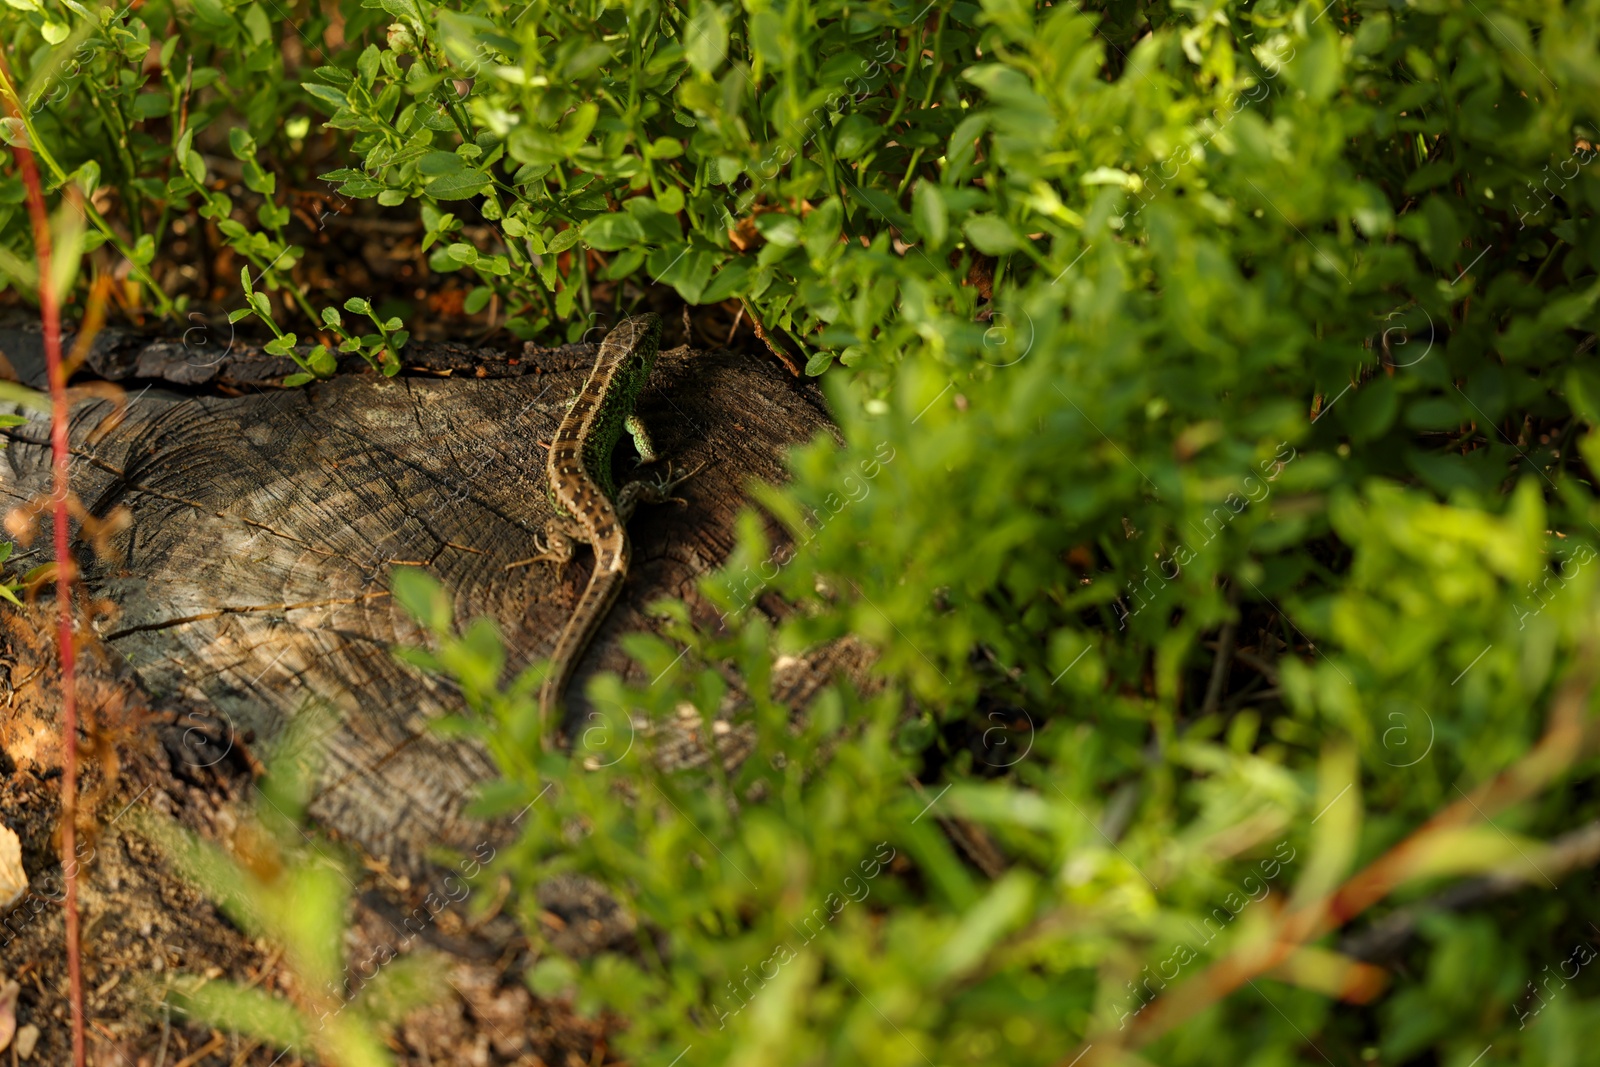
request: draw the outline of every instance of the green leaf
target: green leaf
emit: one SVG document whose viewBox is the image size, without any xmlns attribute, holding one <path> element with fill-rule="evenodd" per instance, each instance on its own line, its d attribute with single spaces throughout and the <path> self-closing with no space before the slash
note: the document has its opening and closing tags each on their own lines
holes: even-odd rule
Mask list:
<svg viewBox="0 0 1600 1067">
<path fill-rule="evenodd" d="M 912 217 L 918 231 L 931 248 L 936 249 L 943 247 L 948 237 L 949 229 L 949 213 L 943 197 L 937 184 L 924 179 L 918 181 L 913 191 Z"/>
<path fill-rule="evenodd" d="M 444 635 L 450 632 L 453 621 L 450 600 L 440 583 L 431 575 L 420 568 L 408 566 L 396 566 L 391 572 L 391 592 L 395 599 L 411 616 L 437 634 Z"/>
<path fill-rule="evenodd" d="M 636 197 L 626 201 L 625 209 L 638 223 L 643 232 L 645 241 L 655 244 L 665 244 L 680 241 L 683 235 L 681 226 L 674 212 L 667 211 L 654 200 L 646 197 Z"/>
<path fill-rule="evenodd" d="M 460 155 L 455 152 L 441 151 L 430 151 L 421 157 L 417 164 L 418 170 L 421 174 L 432 177 L 461 172 L 470 168 Z"/>
<path fill-rule="evenodd" d="M 254 158 L 256 148 L 255 141 L 246 129 L 239 127 L 233 127 L 228 133 L 230 150 L 236 159 L 243 160 Z"/>
<path fill-rule="evenodd" d="M 319 83 L 301 83 L 301 87 L 314 99 L 325 106 L 331 114 L 347 106 L 348 102 L 344 92 L 332 86 Z"/>
<path fill-rule="evenodd" d="M 656 249 L 647 257 L 647 268 L 657 281 L 673 286 L 684 300 L 691 304 L 698 303 L 712 272 L 714 261 L 711 253 L 684 245 Z"/>
<path fill-rule="evenodd" d="M 821 350 L 814 353 L 808 358 L 805 368 L 805 372 L 808 376 L 817 377 L 821 375 L 831 367 L 834 359 L 834 353 L 826 350 Z"/>
<path fill-rule="evenodd" d="M 965 234 L 979 251 L 992 256 L 1004 255 L 1021 247 L 1022 243 L 1012 228 L 1004 219 L 991 215 L 975 215 L 968 218 L 963 227 Z"/>
<path fill-rule="evenodd" d="M 441 175 L 428 183 L 425 188 L 427 194 L 441 200 L 459 200 L 466 199 L 485 193 L 493 182 L 490 176 L 485 172 L 469 167 L 465 167 L 458 171 Z"/>
<path fill-rule="evenodd" d="M 848 160 L 857 158 L 884 136 L 885 131 L 881 125 L 864 115 L 854 114 L 847 116 L 834 127 L 835 154 L 841 159 Z"/>
<path fill-rule="evenodd" d="M 718 69 L 727 57 L 728 35 L 728 22 L 726 14 L 720 6 L 701 0 L 691 16 L 684 30 L 685 52 L 690 65 L 698 74 L 708 77 Z"/>
<path fill-rule="evenodd" d="M 559 254 L 576 244 L 580 236 L 580 228 L 570 227 L 557 233 L 547 244 L 547 252 L 552 255 Z"/>
<path fill-rule="evenodd" d="M 797 247 L 801 240 L 801 220 L 794 216 L 778 212 L 770 212 L 759 215 L 755 220 L 757 230 L 772 244 L 785 248 Z"/>
<path fill-rule="evenodd" d="M 542 997 L 554 997 L 569 995 L 578 978 L 578 969 L 571 961 L 558 957 L 546 957 L 535 965 L 528 977 L 529 988 Z"/>
<path fill-rule="evenodd" d="M 14 403 L 40 413 L 48 413 L 51 409 L 49 397 L 42 393 L 17 383 L 0 379 L 0 402 Z M 9 425 L 20 425 L 20 423 L 12 423 Z"/>
<path fill-rule="evenodd" d="M 270 198 L 275 191 L 276 185 L 276 175 L 263 169 L 254 158 L 245 161 L 242 167 L 246 188 Z M 288 221 L 288 208 L 277 209 L 269 200 L 262 206 L 262 212 L 266 213 L 270 210 L 275 213 L 281 211 L 283 220 L 276 224 L 280 227 Z"/>
<path fill-rule="evenodd" d="M 260 989 L 222 980 L 213 980 L 186 992 L 174 991 L 171 995 L 172 1002 L 183 1012 L 217 1026 L 249 1035 L 277 1047 L 302 1045 L 309 1035 L 307 1024 L 292 1002 L 272 996 Z"/>
<path fill-rule="evenodd" d="M 205 184 L 207 172 L 204 161 L 200 153 L 191 149 L 179 151 L 179 158 L 183 167 L 184 174 L 198 186 Z"/>
<path fill-rule="evenodd" d="M 357 61 L 357 68 L 362 84 L 370 90 L 373 86 L 378 72 L 380 63 L 379 50 L 376 45 L 368 45 L 362 52 Z"/>
<path fill-rule="evenodd" d="M 605 251 L 622 249 L 644 241 L 643 229 L 632 213 L 615 213 L 595 217 L 582 226 L 582 236 L 585 243 L 593 248 Z"/>
<path fill-rule="evenodd" d="M 670 185 L 656 194 L 655 199 L 656 206 L 665 214 L 676 215 L 684 209 L 685 201 L 682 189 L 676 185 Z"/>
<path fill-rule="evenodd" d="M 737 294 L 745 284 L 754 269 L 754 260 L 749 257 L 743 257 L 726 263 L 721 269 L 716 271 L 702 292 L 700 298 L 701 302 L 707 304 L 719 303 Z"/>
<path fill-rule="evenodd" d="M 1387 377 L 1378 377 L 1364 385 L 1344 401 L 1342 417 L 1353 441 L 1366 441 L 1373 440 L 1385 434 L 1393 423 L 1399 410 L 1399 393 L 1393 380 Z"/>
<path fill-rule="evenodd" d="M 635 273 L 645 262 L 647 251 L 644 247 L 635 247 L 622 251 L 614 257 L 603 273 L 605 280 L 614 281 L 626 278 Z"/>
</svg>

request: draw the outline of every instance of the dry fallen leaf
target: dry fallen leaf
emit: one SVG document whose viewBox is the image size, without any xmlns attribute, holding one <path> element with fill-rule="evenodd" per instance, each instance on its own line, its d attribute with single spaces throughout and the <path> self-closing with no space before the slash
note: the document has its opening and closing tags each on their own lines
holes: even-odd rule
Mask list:
<svg viewBox="0 0 1600 1067">
<path fill-rule="evenodd" d="M 28 879 L 21 861 L 20 841 L 15 832 L 0 824 L 0 914 L 10 909 L 22 896 L 28 884 Z"/>
<path fill-rule="evenodd" d="M 0 984 L 0 1052 L 9 1047 L 16 1029 L 15 1009 L 20 988 L 16 981 L 6 981 Z"/>
</svg>

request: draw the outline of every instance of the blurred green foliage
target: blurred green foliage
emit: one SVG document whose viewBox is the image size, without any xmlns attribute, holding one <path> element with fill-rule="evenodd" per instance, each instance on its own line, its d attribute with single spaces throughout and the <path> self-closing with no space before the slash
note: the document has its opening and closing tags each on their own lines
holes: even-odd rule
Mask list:
<svg viewBox="0 0 1600 1067">
<path fill-rule="evenodd" d="M 382 1035 L 408 1011 L 437 999 L 442 993 L 425 952 L 398 957 L 387 945 L 362 961 L 346 960 L 345 932 L 354 864 L 335 843 L 310 836 L 302 826 L 321 755 L 314 733 L 327 714 L 310 707 L 278 738 L 267 774 L 259 783 L 254 813 L 236 831 L 227 849 L 205 840 L 168 818 L 143 809 L 134 817 L 138 831 L 158 844 L 178 871 L 216 904 L 243 931 L 280 951 L 293 982 L 286 998 L 254 984 L 181 973 L 167 978 L 162 995 L 179 1011 L 212 1025 L 247 1034 L 268 1044 L 341 1067 L 384 1067 L 393 1063 Z"/>
<path fill-rule="evenodd" d="M 1144 1023 L 1146 1004 L 1268 928 L 1277 902 L 1323 891 L 1530 752 L 1555 689 L 1596 633 L 1596 328 L 1600 5 L 1591 0 L 1372 0 L 1066 4 L 778 0 L 433 6 L 416 0 L 320 7 L 290 25 L 228 0 L 115 13 L 15 0 L 0 21 L 51 174 L 117 189 L 114 242 L 142 277 L 178 212 L 203 210 L 305 332 L 320 320 L 291 282 L 287 188 L 312 181 L 310 116 L 347 150 L 327 178 L 343 196 L 418 207 L 435 269 L 471 272 L 474 310 L 500 297 L 520 335 L 573 338 L 659 281 L 693 304 L 733 301 L 826 383 L 843 436 L 797 450 L 790 486 L 762 491 L 735 556 L 689 607 L 664 604 L 676 643 L 632 638 L 647 688 L 601 679 L 572 754 L 539 751 L 532 716 L 538 668 L 511 681 L 491 628 L 453 635 L 449 598 L 411 574 L 394 591 L 434 628 L 438 646 L 409 658 L 456 678 L 506 777 L 485 788 L 485 812 L 533 808 L 506 869 L 521 886 L 573 869 L 602 879 L 641 923 L 636 946 L 580 964 L 547 957 L 529 981 L 632 1020 L 624 1044 L 639 1062 L 883 1064 L 1068 1063 L 1080 1042 Z M 1591 922 L 1584 874 L 1466 913 L 1430 912 L 1372 1004 L 1346 1005 L 1303 972 L 1263 977 L 1141 1050 L 1150 1063 L 1580 1064 L 1600 1027 L 1593 969 L 1548 983 Z M 797 720 L 771 691 L 781 657 L 853 633 L 879 651 L 877 688 L 828 687 Z M 1524 851 L 1597 815 L 1588 748 L 1557 786 L 1495 818 L 1491 834 Z M 711 738 L 723 719 L 753 746 L 739 765 L 663 769 L 654 756 L 666 722 L 694 718 Z M 257 212 L 202 191 L 227 122 L 249 131 L 230 142 Z M 958 815 L 993 843 L 1004 869 L 984 873 L 939 818 Z M 1452 874 L 1508 868 L 1486 836 L 1439 865 Z M 22 249 L 20 186 L 0 178 L 5 240 Z M 780 627 L 749 607 L 764 590 L 798 607 Z M 1215 699 L 1209 679 L 1221 648 L 1241 650 Z M 1399 887 L 1402 899 L 1437 891 L 1440 875 Z M 498 235 L 483 248 L 462 238 L 468 220 Z"/>
</svg>

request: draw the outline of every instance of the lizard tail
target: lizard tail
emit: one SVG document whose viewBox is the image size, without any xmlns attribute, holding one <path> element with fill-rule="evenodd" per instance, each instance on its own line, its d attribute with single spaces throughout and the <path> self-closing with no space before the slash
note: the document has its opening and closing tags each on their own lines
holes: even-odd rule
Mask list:
<svg viewBox="0 0 1600 1067">
<path fill-rule="evenodd" d="M 555 714 L 562 695 L 576 670 L 579 661 L 607 617 L 622 588 L 625 571 L 600 567 L 598 560 L 577 608 L 567 622 L 552 653 L 551 667 L 542 684 L 539 696 L 540 720 L 547 737 L 551 732 L 559 733 L 561 724 L 555 722 Z"/>
</svg>

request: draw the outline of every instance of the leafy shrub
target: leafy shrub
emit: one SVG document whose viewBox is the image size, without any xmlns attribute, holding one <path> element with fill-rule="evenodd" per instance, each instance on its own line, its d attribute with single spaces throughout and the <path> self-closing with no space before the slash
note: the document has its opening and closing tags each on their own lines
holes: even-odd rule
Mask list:
<svg viewBox="0 0 1600 1067">
<path fill-rule="evenodd" d="M 423 663 L 457 676 L 506 773 L 487 806 L 535 805 L 509 870 L 523 887 L 562 869 L 600 877 L 642 921 L 637 948 L 581 965 L 546 959 L 530 980 L 629 1017 L 628 1047 L 666 1064 L 691 1046 L 695 1062 L 1054 1063 L 1109 1061 L 1123 1044 L 1153 1063 L 1482 1062 L 1575 1063 L 1600 1020 L 1589 971 L 1561 966 L 1585 930 L 1582 897 L 1549 839 L 1593 817 L 1586 664 L 1595 640 L 1596 293 L 1596 4 L 1539 0 L 1032 6 L 1014 2 L 473 5 L 459 11 L 385 0 L 382 9 L 342 8 L 344 42 L 292 80 L 256 6 L 147 7 L 61 34 L 42 7 L 4 15 L 33 99 L 67 41 L 88 42 L 95 73 L 32 124 L 61 177 L 115 160 L 122 214 L 204 210 L 252 264 L 293 263 L 274 174 L 307 180 L 306 106 L 349 139 L 340 195 L 419 207 L 435 269 L 471 271 L 474 311 L 498 296 L 522 336 L 575 336 L 659 281 L 693 304 L 736 300 L 770 340 L 825 377 L 848 446 L 819 441 L 794 454 L 792 485 L 760 494 L 796 549 L 752 513 L 734 560 L 699 593 L 723 615 L 712 633 L 669 604 L 686 657 L 653 637 L 630 642 L 654 686 L 596 683 L 596 707 L 618 709 L 566 755 L 541 750 L 530 716 L 536 672 L 500 687 L 504 659 L 481 624 L 458 642 L 420 578 L 395 581 L 441 642 Z M 1475 871 L 1531 882 L 1540 895 L 1464 913 L 1429 911 L 1398 968 L 1378 969 L 1340 955 L 1330 915 L 1359 922 Z M 882 689 L 829 688 L 795 724 L 769 691 L 776 657 L 848 633 L 876 646 Z M 635 724 L 693 713 L 712 737 L 733 674 L 755 748 L 739 766 L 662 770 Z M 192 146 L 232 109 L 250 124 L 236 148 L 261 226 L 203 192 L 206 162 Z M 158 102 L 128 64 L 157 27 L 208 28 L 234 21 L 195 48 L 207 81 L 181 117 L 187 58 L 162 43 Z M 282 265 L 260 275 L 305 330 L 319 321 Z M 152 262 L 165 232 L 127 217 L 118 236 L 135 264 Z M 104 150 L 136 103 L 167 142 L 130 126 L 128 160 Z M 768 590 L 800 608 L 776 631 L 748 606 Z M 468 219 L 494 227 L 491 246 L 462 239 Z"/>
</svg>

